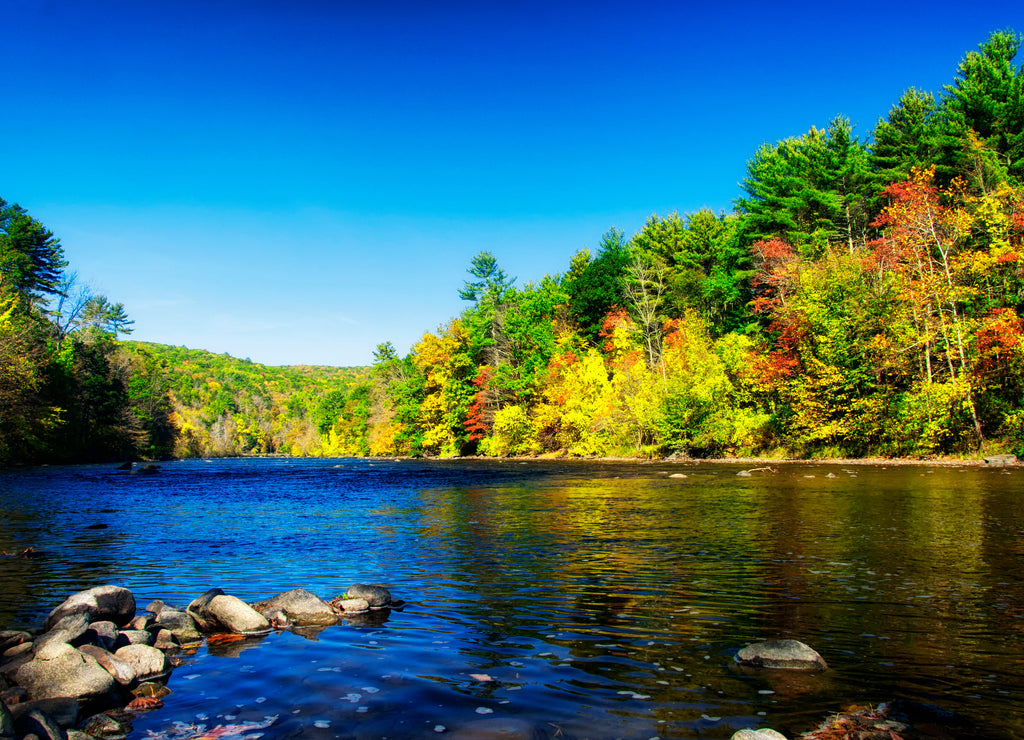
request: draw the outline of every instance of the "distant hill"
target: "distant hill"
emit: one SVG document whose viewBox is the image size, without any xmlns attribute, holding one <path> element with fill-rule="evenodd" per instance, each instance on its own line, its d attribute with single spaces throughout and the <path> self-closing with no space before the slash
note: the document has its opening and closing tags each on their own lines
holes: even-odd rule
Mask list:
<svg viewBox="0 0 1024 740">
<path fill-rule="evenodd" d="M 133 359 L 139 383 L 149 383 L 157 394 L 166 396 L 170 408 L 169 421 L 175 430 L 173 454 L 181 456 L 268 454 L 316 455 L 322 453 L 319 430 L 330 425 L 354 388 L 368 384 L 370 367 L 290 366 L 269 366 L 203 350 L 138 341 L 123 341 L 121 347 Z"/>
</svg>

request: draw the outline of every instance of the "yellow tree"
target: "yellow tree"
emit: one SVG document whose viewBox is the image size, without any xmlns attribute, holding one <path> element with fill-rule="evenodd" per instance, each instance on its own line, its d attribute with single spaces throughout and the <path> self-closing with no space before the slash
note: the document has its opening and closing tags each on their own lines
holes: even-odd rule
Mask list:
<svg viewBox="0 0 1024 740">
<path fill-rule="evenodd" d="M 413 349 L 414 364 L 424 375 L 423 395 L 418 414 L 418 423 L 422 431 L 422 444 L 424 451 L 443 456 L 455 456 L 461 453 L 468 437 L 464 423 L 475 392 L 472 382 L 478 372 L 470 357 L 470 337 L 460 320 L 454 320 L 440 329 L 439 336 L 428 332 Z"/>
</svg>

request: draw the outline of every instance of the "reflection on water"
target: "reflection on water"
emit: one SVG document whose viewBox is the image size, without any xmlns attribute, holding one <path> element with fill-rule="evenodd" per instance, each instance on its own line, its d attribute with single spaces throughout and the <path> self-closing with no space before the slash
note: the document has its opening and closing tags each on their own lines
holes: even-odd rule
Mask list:
<svg viewBox="0 0 1024 740">
<path fill-rule="evenodd" d="M 0 472 L 0 548 L 9 553 L 32 546 L 38 558 L 0 558 L 0 626 L 31 626 L 71 592 L 108 582 L 132 588 L 141 605 L 156 597 L 181 606 L 214 585 L 250 601 L 301 586 L 330 599 L 355 582 L 385 583 L 407 608 L 331 627 L 203 648 L 174 673 L 166 706 L 137 720 L 135 735 L 164 731 L 175 721 L 210 725 L 277 717 L 267 737 L 428 737 L 440 726 L 458 738 L 501 728 L 526 737 L 727 737 L 740 727 L 770 726 L 792 736 L 846 706 L 904 698 L 954 711 L 982 737 L 1023 735 L 1024 638 L 1022 473 L 987 469 L 850 467 L 792 464 L 738 478 L 736 465 L 275 460 L 171 462 L 157 476 L 130 476 L 97 466 Z M 786 637 L 804 640 L 824 655 L 831 669 L 821 674 L 740 670 L 732 660 L 736 650 L 754 640 Z"/>
</svg>

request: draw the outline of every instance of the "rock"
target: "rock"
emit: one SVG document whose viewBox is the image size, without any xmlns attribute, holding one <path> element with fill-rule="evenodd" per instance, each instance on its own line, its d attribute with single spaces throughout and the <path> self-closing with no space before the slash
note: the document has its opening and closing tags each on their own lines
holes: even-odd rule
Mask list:
<svg viewBox="0 0 1024 740">
<path fill-rule="evenodd" d="M 1001 454 L 999 455 L 995 455 L 984 458 L 984 463 L 986 466 L 1001 467 L 1013 466 L 1017 464 L 1018 460 L 1016 456 L 1012 454 Z"/>
<path fill-rule="evenodd" d="M 171 607 L 163 606 L 156 614 L 155 624 L 171 632 L 179 644 L 187 644 L 201 641 L 202 637 L 194 619 L 185 611 Z"/>
<path fill-rule="evenodd" d="M 678 479 L 685 479 L 689 477 L 685 474 L 681 473 L 674 473 L 669 476 L 669 478 Z"/>
<path fill-rule="evenodd" d="M 22 687 L 15 686 L 7 689 L 0 693 L 0 701 L 10 707 L 28 701 L 28 692 Z"/>
<path fill-rule="evenodd" d="M 786 740 L 786 737 L 780 733 L 770 728 L 762 728 L 760 729 L 743 729 L 738 731 L 732 735 L 730 740 Z"/>
<path fill-rule="evenodd" d="M 67 740 L 65 730 L 39 709 L 33 709 L 16 720 L 15 727 L 17 735 L 24 737 L 34 735 L 41 740 Z"/>
<path fill-rule="evenodd" d="M 11 713 L 16 722 L 23 715 L 33 710 L 39 710 L 61 727 L 65 729 L 72 727 L 77 723 L 79 714 L 79 705 L 76 699 L 68 697 L 62 697 L 32 701 L 27 701 L 12 708 Z"/>
<path fill-rule="evenodd" d="M 33 651 L 36 658 L 43 660 L 49 660 L 61 654 L 65 646 L 70 646 L 69 634 L 62 630 L 53 630 L 38 638 L 34 643 Z"/>
<path fill-rule="evenodd" d="M 143 631 L 149 630 L 151 626 L 155 623 L 155 617 L 151 614 L 143 614 L 135 617 L 127 626 L 128 629 Z"/>
<path fill-rule="evenodd" d="M 4 659 L 13 659 L 20 655 L 30 652 L 34 649 L 34 642 L 26 642 L 20 644 L 14 645 L 3 651 L 2 655 Z"/>
<path fill-rule="evenodd" d="M 38 656 L 34 659 L 21 665 L 14 675 L 15 682 L 26 689 L 31 699 L 41 699 L 57 697 L 67 697 L 84 698 L 100 696 L 106 693 L 113 687 L 114 679 L 94 658 L 69 645 L 55 646 L 49 658 L 43 659 Z"/>
<path fill-rule="evenodd" d="M 270 623 L 274 629 L 281 629 L 291 625 L 291 621 L 285 611 L 279 608 L 267 608 L 269 609 L 259 610 Z"/>
<path fill-rule="evenodd" d="M 132 468 L 129 472 L 134 475 L 146 475 L 158 473 L 161 469 L 159 465 L 149 463 L 137 468 Z"/>
<path fill-rule="evenodd" d="M 157 599 L 152 601 L 145 607 L 145 611 L 149 612 L 155 615 L 155 616 L 159 616 L 160 612 L 168 606 L 161 600 Z"/>
<path fill-rule="evenodd" d="M 106 650 L 94 645 L 83 645 L 78 649 L 82 652 L 93 657 L 103 668 L 109 672 L 116 682 L 122 685 L 127 685 L 135 681 L 136 675 L 132 666 L 116 657 Z"/>
<path fill-rule="evenodd" d="M 356 584 L 347 589 L 344 599 L 365 599 L 370 608 L 378 608 L 386 606 L 391 602 L 391 595 L 387 589 L 381 586 L 376 585 Z"/>
<path fill-rule="evenodd" d="M 126 625 L 135 615 L 136 608 L 134 596 L 128 589 L 110 585 L 91 588 L 74 594 L 53 610 L 46 620 L 45 628 L 48 632 L 64 617 L 76 614 L 86 614 L 90 622 L 109 620 L 120 626 Z"/>
<path fill-rule="evenodd" d="M 268 612 L 279 610 L 283 611 L 291 622 L 298 625 L 332 624 L 337 621 L 337 617 L 333 609 L 315 594 L 307 590 L 299 588 L 279 594 L 267 600 L 255 603 L 251 606 L 266 617 Z"/>
<path fill-rule="evenodd" d="M 14 719 L 10 711 L 5 703 L 0 700 L 0 738 L 13 738 L 15 734 Z"/>
<path fill-rule="evenodd" d="M 269 621 L 262 615 L 247 604 L 236 597 L 224 594 L 221 589 L 212 589 L 189 604 L 188 612 L 195 620 L 200 629 L 206 632 L 228 632 L 244 634 L 256 634 L 269 632 L 271 628 Z"/>
<path fill-rule="evenodd" d="M 24 631 L 0 630 L 0 654 L 2 654 L 12 647 L 23 644 L 27 642 L 31 642 L 34 639 L 30 633 Z"/>
<path fill-rule="evenodd" d="M 62 618 L 54 624 L 50 631 L 58 631 L 63 633 L 67 636 L 66 642 L 70 643 L 83 635 L 89 627 L 90 620 L 87 614 L 81 613 L 71 614 Z"/>
<path fill-rule="evenodd" d="M 736 661 L 742 665 L 758 667 L 781 668 L 809 670 L 818 669 L 822 670 L 827 669 L 827 665 L 823 658 L 814 650 L 802 642 L 791 639 L 765 641 L 749 645 L 739 650 L 736 656 Z"/>
<path fill-rule="evenodd" d="M 154 641 L 152 646 L 162 651 L 172 650 L 178 648 L 179 644 L 173 633 L 166 629 L 161 628 L 154 633 Z"/>
<path fill-rule="evenodd" d="M 82 726 L 82 730 L 90 737 L 103 739 L 112 738 L 125 738 L 131 731 L 131 725 L 126 722 L 123 722 L 105 713 L 101 713 L 89 718 Z"/>
<path fill-rule="evenodd" d="M 118 649 L 113 656 L 130 666 L 138 680 L 146 680 L 165 675 L 169 670 L 167 658 L 163 652 L 151 646 L 142 644 L 132 644 Z"/>
<path fill-rule="evenodd" d="M 140 630 L 120 630 L 114 644 L 114 651 L 122 647 L 135 644 L 150 645 L 155 641 L 154 635 L 148 631 Z"/>
<path fill-rule="evenodd" d="M 104 620 L 91 623 L 88 630 L 77 640 L 74 642 L 75 646 L 82 644 L 91 644 L 96 645 L 108 651 L 113 649 L 119 635 L 117 627 L 113 622 Z"/>
<path fill-rule="evenodd" d="M 330 605 L 339 611 L 348 614 L 368 611 L 371 607 L 365 598 L 346 599 L 338 598 L 331 601 Z"/>
</svg>

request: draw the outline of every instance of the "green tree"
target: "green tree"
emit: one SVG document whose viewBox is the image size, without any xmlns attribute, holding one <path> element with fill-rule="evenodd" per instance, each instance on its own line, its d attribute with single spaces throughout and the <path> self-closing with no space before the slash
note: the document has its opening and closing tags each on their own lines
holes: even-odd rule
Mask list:
<svg viewBox="0 0 1024 740">
<path fill-rule="evenodd" d="M 1024 65 L 1015 67 L 1013 63 L 1022 42 L 1021 34 L 1009 30 L 995 32 L 975 51 L 969 52 L 961 62 L 954 83 L 945 87 L 943 107 L 947 116 L 946 147 L 947 168 L 951 163 L 960 174 L 971 169 L 967 132 L 973 131 L 988 150 L 997 154 L 1000 163 L 1019 182 L 1024 176 Z M 939 175 L 947 174 L 940 169 Z"/>
<path fill-rule="evenodd" d="M 514 285 L 516 278 L 509 278 L 504 270 L 500 268 L 494 255 L 486 251 L 482 251 L 472 258 L 470 267 L 467 271 L 477 280 L 473 281 L 465 281 L 464 288 L 458 292 L 462 300 L 480 302 L 487 299 L 496 304 L 501 303 L 507 291 Z"/>
<path fill-rule="evenodd" d="M 574 258 L 572 266 L 563 282 L 570 314 L 577 325 L 581 335 L 590 342 L 598 343 L 605 318 L 612 309 L 623 304 L 624 279 L 632 258 L 629 246 L 621 229 L 613 227 L 602 236 L 596 258 L 592 258 L 587 251 L 578 252 Z"/>
<path fill-rule="evenodd" d="M 33 305 L 48 296 L 58 293 L 63 270 L 68 265 L 58 238 L 17 204 L 9 204 L 0 198 L 0 280 L 4 287 L 26 297 Z"/>
<path fill-rule="evenodd" d="M 736 204 L 741 216 L 741 235 L 747 246 L 759 240 L 784 239 L 808 257 L 821 255 L 829 244 L 843 242 L 852 251 L 855 245 L 863 242 L 868 220 L 867 209 L 864 202 L 871 188 L 868 178 L 868 161 L 864 147 L 853 135 L 849 121 L 841 117 L 833 120 L 824 132 L 814 127 L 805 135 L 761 147 L 748 165 L 748 173 L 741 186 L 746 196 L 738 199 Z"/>
</svg>

